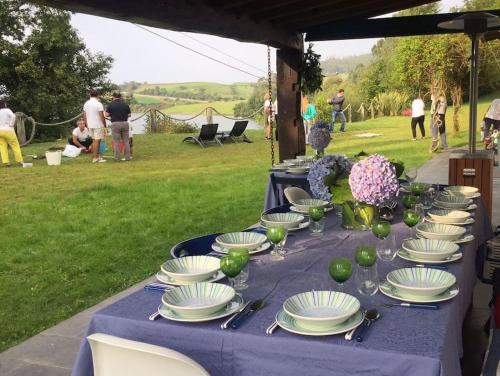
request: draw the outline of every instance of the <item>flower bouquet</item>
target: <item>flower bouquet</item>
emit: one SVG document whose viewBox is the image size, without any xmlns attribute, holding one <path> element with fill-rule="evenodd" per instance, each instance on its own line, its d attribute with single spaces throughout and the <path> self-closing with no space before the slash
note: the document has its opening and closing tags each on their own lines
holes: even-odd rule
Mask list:
<svg viewBox="0 0 500 376">
<path fill-rule="evenodd" d="M 345 156 L 339 155 L 328 155 L 313 163 L 310 169 L 308 176 L 309 185 L 314 198 L 315 198 L 327 201 L 331 201 L 333 196 L 333 187 L 336 186 L 337 181 L 341 176 L 346 175 L 351 171 L 352 163 Z"/>
<path fill-rule="evenodd" d="M 381 155 L 375 154 L 359 161 L 353 165 L 349 177 L 349 183 L 353 197 L 358 202 L 344 202 L 342 215 L 344 227 L 357 230 L 365 230 L 370 228 L 375 217 L 377 207 L 383 206 L 386 201 L 394 197 L 399 187 L 394 166 L 391 162 Z"/>
<path fill-rule="evenodd" d="M 331 135 L 330 135 L 328 123 L 322 120 L 320 120 L 314 124 L 311 128 L 309 132 L 308 138 L 308 142 L 315 151 L 316 159 L 321 158 L 324 154 L 324 150 L 329 144 L 331 140 Z"/>
</svg>

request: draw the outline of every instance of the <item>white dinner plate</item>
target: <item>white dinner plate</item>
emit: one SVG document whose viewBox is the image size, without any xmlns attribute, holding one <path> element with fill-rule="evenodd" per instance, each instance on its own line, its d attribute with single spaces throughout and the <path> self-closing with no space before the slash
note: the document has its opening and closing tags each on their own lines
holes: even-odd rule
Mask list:
<svg viewBox="0 0 500 376">
<path fill-rule="evenodd" d="M 271 243 L 269 241 L 265 241 L 261 246 L 250 251 L 249 250 L 249 255 L 259 253 L 267 250 L 271 247 Z M 222 254 L 227 254 L 228 252 L 221 247 L 220 246 L 220 245 L 214 242 L 211 247 L 216 252 Z"/>
<path fill-rule="evenodd" d="M 465 234 L 465 236 L 461 238 L 456 240 L 453 240 L 451 241 L 457 244 L 460 244 L 469 242 L 475 239 L 474 235 L 472 234 Z M 418 233 L 416 234 L 417 238 L 424 238 L 425 240 L 425 237 Z"/>
<path fill-rule="evenodd" d="M 472 204 L 467 207 L 468 208 L 458 209 L 454 209 L 457 210 L 468 211 L 472 211 L 478 208 L 476 204 Z M 434 201 L 433 206 L 440 209 L 451 210 L 453 210 L 453 208 L 447 207 L 440 205 L 436 202 L 435 203 Z"/>
<path fill-rule="evenodd" d="M 242 296 L 237 293 L 234 298 L 221 310 L 204 317 L 199 317 L 195 318 L 191 317 L 185 317 L 171 310 L 166 306 L 162 303 L 158 311 L 161 316 L 166 319 L 174 321 L 185 322 L 202 322 L 214 320 L 228 316 L 238 311 L 244 303 Z"/>
<path fill-rule="evenodd" d="M 318 329 L 314 330 L 300 326 L 296 319 L 289 315 L 284 310 L 280 310 L 276 316 L 276 321 L 280 327 L 287 331 L 297 334 L 311 336 L 322 336 L 340 334 L 351 330 L 359 326 L 364 321 L 364 316 L 361 310 L 357 312 L 352 316 L 341 324 L 333 326 L 328 329 Z"/>
<path fill-rule="evenodd" d="M 296 206 L 292 206 L 294 205 L 290 206 L 290 210 L 297 213 L 306 214 L 308 215 L 308 211 L 302 211 L 295 207 Z M 332 211 L 334 208 L 332 206 L 328 206 L 324 208 L 326 213 L 327 212 Z"/>
<path fill-rule="evenodd" d="M 474 218 L 469 218 L 463 222 L 458 222 L 448 223 L 440 222 L 435 220 L 430 217 L 425 217 L 425 221 L 431 223 L 440 224 L 459 225 L 463 226 L 472 224 L 475 222 Z"/>
<path fill-rule="evenodd" d="M 463 255 L 462 252 L 457 252 L 453 254 L 448 258 L 443 260 L 429 260 L 418 258 L 412 257 L 406 250 L 402 249 L 397 252 L 398 257 L 405 260 L 414 262 L 418 263 L 433 264 L 442 264 L 449 263 L 457 261 L 461 259 Z"/>
<path fill-rule="evenodd" d="M 435 296 L 428 297 L 414 296 L 409 295 L 400 293 L 396 288 L 386 281 L 382 281 L 379 286 L 379 289 L 381 293 L 391 298 L 402 301 L 406 302 L 421 303 L 434 303 L 446 301 L 451 299 L 458 295 L 459 289 L 457 283 L 444 292 Z"/>
<path fill-rule="evenodd" d="M 461 197 L 469 198 L 471 199 L 481 197 L 481 193 L 479 192 L 474 193 L 473 195 L 469 196 L 453 195 L 449 193 L 446 191 L 442 191 L 441 194 L 450 196 Z"/>
<path fill-rule="evenodd" d="M 206 280 L 197 282 L 195 281 L 182 281 L 176 280 L 172 278 L 162 271 L 160 270 L 156 275 L 157 280 L 165 284 L 176 286 L 180 286 L 203 282 L 215 282 L 225 278 L 225 277 L 224 273 L 220 270 L 212 277 Z"/>
<path fill-rule="evenodd" d="M 311 222 L 309 221 L 305 222 L 301 222 L 298 227 L 294 228 L 291 228 L 287 230 L 289 231 L 295 231 L 299 230 L 304 229 L 310 226 Z M 268 229 L 267 228 L 261 221 L 260 226 L 262 228 Z"/>
</svg>

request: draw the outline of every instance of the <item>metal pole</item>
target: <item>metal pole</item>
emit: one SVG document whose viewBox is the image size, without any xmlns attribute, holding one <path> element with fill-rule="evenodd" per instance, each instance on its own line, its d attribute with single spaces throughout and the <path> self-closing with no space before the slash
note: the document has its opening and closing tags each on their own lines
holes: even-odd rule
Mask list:
<svg viewBox="0 0 500 376">
<path fill-rule="evenodd" d="M 478 35 L 474 33 L 470 35 L 472 43 L 471 52 L 471 60 L 470 83 L 469 104 L 470 102 L 469 117 L 469 153 L 476 153 L 476 144 L 477 122 L 477 105 L 478 93 L 479 49 L 479 40 Z"/>
</svg>

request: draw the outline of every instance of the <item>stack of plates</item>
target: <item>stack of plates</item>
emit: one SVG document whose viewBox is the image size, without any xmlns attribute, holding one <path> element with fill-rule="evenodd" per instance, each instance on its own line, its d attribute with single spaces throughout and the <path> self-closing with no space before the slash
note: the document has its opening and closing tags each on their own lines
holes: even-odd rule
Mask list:
<svg viewBox="0 0 500 376">
<path fill-rule="evenodd" d="M 295 295 L 287 299 L 283 304 L 283 308 L 276 316 L 276 321 L 280 327 L 288 331 L 298 334 L 314 336 L 332 335 L 346 332 L 356 327 L 362 323 L 363 319 L 363 315 L 360 309 L 360 302 L 355 297 L 341 292 L 327 291 L 312 291 Z"/>
<path fill-rule="evenodd" d="M 220 261 L 218 258 L 209 256 L 188 256 L 175 259 L 169 260 L 162 264 L 161 269 L 156 276 L 160 282 L 173 285 L 187 285 L 200 282 L 212 282 L 224 278 L 224 274 L 220 270 Z"/>
<path fill-rule="evenodd" d="M 417 235 L 421 238 L 441 240 L 456 241 L 462 240 L 466 232 L 465 228 L 459 226 L 443 224 L 427 223 L 422 223 L 416 226 Z"/>
<path fill-rule="evenodd" d="M 479 197 L 480 195 L 478 188 L 469 186 L 449 186 L 444 188 L 444 191 L 453 196 L 471 198 Z"/>
<path fill-rule="evenodd" d="M 469 208 L 473 201 L 470 198 L 446 195 L 440 194 L 435 202 L 435 206 L 445 209 L 450 209 L 461 210 Z"/>
<path fill-rule="evenodd" d="M 282 226 L 289 231 L 292 231 L 308 227 L 310 223 L 309 221 L 303 222 L 305 218 L 303 215 L 296 213 L 290 212 L 288 213 L 281 213 L 263 214 L 261 217 L 261 226 L 265 228 L 276 226 Z"/>
<path fill-rule="evenodd" d="M 462 254 L 459 250 L 460 247 L 455 243 L 445 240 L 423 239 L 408 239 L 403 242 L 402 247 L 403 249 L 398 252 L 399 257 L 408 260 L 420 263 L 435 263 L 433 264 L 445 263 L 455 261 L 461 258 Z"/>
<path fill-rule="evenodd" d="M 458 294 L 458 289 L 455 276 L 447 271 L 429 268 L 405 268 L 393 271 L 387 274 L 386 281 L 380 285 L 380 291 L 387 296 L 404 301 L 423 303 L 444 301 L 452 298 Z"/>
<path fill-rule="evenodd" d="M 265 235 L 260 233 L 248 231 L 249 232 L 236 232 L 223 234 L 216 237 L 215 242 L 212 246 L 212 249 L 220 253 L 228 253 L 229 249 L 238 248 L 244 248 L 248 249 L 250 254 L 257 253 L 269 249 L 270 245 Z"/>
<path fill-rule="evenodd" d="M 301 161 L 308 162 L 312 162 L 314 158 L 313 156 L 308 155 L 304 155 L 302 156 L 297 156 L 296 159 Z"/>
<path fill-rule="evenodd" d="M 232 287 L 226 285 L 214 283 L 198 283 L 190 285 L 178 287 L 167 291 L 162 297 L 162 304 L 159 308 L 159 314 L 167 319 L 176 321 L 195 322 L 199 322 L 212 320 L 227 316 L 234 313 L 239 310 L 243 303 L 241 296 L 237 295 Z"/>
<path fill-rule="evenodd" d="M 291 174 L 297 174 L 295 175 L 305 174 L 309 171 L 309 167 L 305 166 L 296 166 L 292 167 L 287 168 L 287 170 L 285 171 Z"/>
<path fill-rule="evenodd" d="M 495 238 L 486 242 L 490 251 L 489 256 L 492 258 L 497 259 L 500 263 L 500 238 Z"/>
<path fill-rule="evenodd" d="M 327 201 L 322 200 L 318 199 L 300 199 L 293 202 L 293 206 L 290 209 L 297 212 L 302 213 L 308 213 L 310 207 L 325 207 L 329 205 L 329 202 Z"/>
<path fill-rule="evenodd" d="M 456 225 L 468 225 L 474 223 L 474 219 L 472 218 L 470 213 L 465 211 L 459 210 L 454 210 L 430 210 L 428 213 L 429 217 L 425 219 L 432 223 L 438 223 Z"/>
</svg>

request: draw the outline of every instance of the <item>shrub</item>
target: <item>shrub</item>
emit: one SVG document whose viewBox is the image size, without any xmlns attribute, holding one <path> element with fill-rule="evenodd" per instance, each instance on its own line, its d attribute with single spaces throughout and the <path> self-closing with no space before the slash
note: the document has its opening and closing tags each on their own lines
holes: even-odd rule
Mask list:
<svg viewBox="0 0 500 376">
<path fill-rule="evenodd" d="M 402 112 L 406 108 L 408 100 L 408 96 L 403 93 L 395 91 L 390 91 L 377 94 L 374 100 L 375 105 L 378 110 L 380 114 L 387 116 L 396 116 Z"/>
<path fill-rule="evenodd" d="M 186 121 L 180 121 L 167 117 L 157 117 L 156 122 L 157 132 L 160 133 L 178 134 L 185 133 L 194 133 L 198 131 L 197 125 Z M 152 120 L 150 115 L 146 115 L 146 129 L 148 133 L 153 132 L 152 125 Z"/>
</svg>

